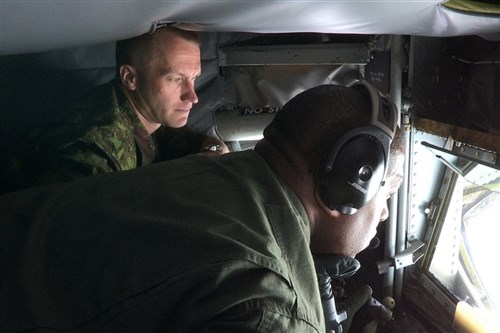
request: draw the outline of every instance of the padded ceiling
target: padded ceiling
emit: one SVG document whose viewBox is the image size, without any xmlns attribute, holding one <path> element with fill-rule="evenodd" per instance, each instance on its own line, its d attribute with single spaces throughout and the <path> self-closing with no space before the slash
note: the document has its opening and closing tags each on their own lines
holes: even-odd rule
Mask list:
<svg viewBox="0 0 500 333">
<path fill-rule="evenodd" d="M 2 0 L 0 6 L 1 38 L 0 51 L 1 55 L 47 51 L 84 45 L 105 43 L 137 35 L 149 31 L 155 22 L 181 22 L 184 27 L 196 30 L 217 31 L 272 33 L 291 32 L 311 32 L 353 34 L 395 34 L 429 36 L 451 36 L 497 34 L 500 26 L 500 16 L 495 14 L 476 16 L 459 12 L 440 5 L 441 0 L 416 1 L 382 1 L 376 0 L 354 1 L 173 1 L 91 1 L 77 0 L 55 1 L 33 0 L 35 1 Z"/>
</svg>

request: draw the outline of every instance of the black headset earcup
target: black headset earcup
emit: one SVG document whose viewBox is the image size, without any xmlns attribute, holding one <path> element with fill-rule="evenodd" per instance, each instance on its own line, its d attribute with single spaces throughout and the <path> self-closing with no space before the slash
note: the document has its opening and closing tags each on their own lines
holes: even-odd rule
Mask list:
<svg viewBox="0 0 500 333">
<path fill-rule="evenodd" d="M 351 215 L 373 198 L 379 188 L 384 177 L 385 159 L 384 149 L 380 141 L 371 135 L 364 135 L 362 134 L 347 141 L 338 151 L 331 168 L 324 176 L 319 185 L 319 193 L 324 203 L 332 210 L 337 210 L 346 215 Z"/>
</svg>

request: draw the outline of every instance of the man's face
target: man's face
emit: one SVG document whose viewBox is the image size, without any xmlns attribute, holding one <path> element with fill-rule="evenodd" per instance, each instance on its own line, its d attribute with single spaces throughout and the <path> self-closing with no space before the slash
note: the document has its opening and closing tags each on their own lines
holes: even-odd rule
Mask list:
<svg viewBox="0 0 500 333">
<path fill-rule="evenodd" d="M 156 49 L 150 60 L 143 68 L 137 69 L 136 90 L 132 93 L 136 109 L 150 124 L 163 125 L 176 128 L 184 126 L 187 122 L 191 107 L 199 101 L 194 89 L 195 79 L 199 76 L 201 71 L 200 48 L 196 43 L 184 40 L 179 37 L 171 35 L 162 39 L 155 45 Z"/>
<path fill-rule="evenodd" d="M 338 212 L 333 212 L 332 216 L 325 213 L 315 225 L 311 239 L 311 249 L 313 253 L 330 254 L 338 254 L 353 257 L 367 247 L 372 239 L 376 234 L 379 222 L 386 220 L 389 215 L 387 204 L 387 200 L 391 194 L 397 191 L 403 178 L 399 173 L 398 175 L 388 177 L 386 184 L 380 188 L 375 196 L 366 205 L 362 207 L 353 215 L 344 215 Z"/>
</svg>

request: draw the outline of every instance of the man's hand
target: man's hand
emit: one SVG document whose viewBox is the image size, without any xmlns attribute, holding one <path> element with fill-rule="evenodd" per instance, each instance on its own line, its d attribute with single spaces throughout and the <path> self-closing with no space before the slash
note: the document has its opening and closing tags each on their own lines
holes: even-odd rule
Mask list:
<svg viewBox="0 0 500 333">
<path fill-rule="evenodd" d="M 229 152 L 229 149 L 227 145 L 221 140 L 217 138 L 213 137 L 207 137 L 202 143 L 199 153 L 210 155 L 221 155 Z"/>
</svg>

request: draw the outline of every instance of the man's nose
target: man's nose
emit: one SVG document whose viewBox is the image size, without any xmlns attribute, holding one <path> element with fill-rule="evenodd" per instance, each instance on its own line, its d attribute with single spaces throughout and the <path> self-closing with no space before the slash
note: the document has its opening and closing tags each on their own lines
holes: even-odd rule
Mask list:
<svg viewBox="0 0 500 333">
<path fill-rule="evenodd" d="M 181 100 L 190 102 L 194 104 L 198 103 L 198 97 L 195 91 L 194 83 L 192 82 L 186 82 L 186 84 L 182 95 L 181 96 Z"/>
</svg>

